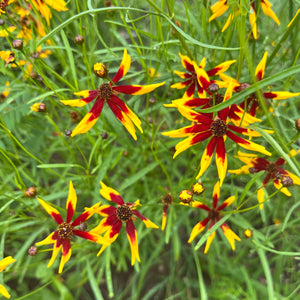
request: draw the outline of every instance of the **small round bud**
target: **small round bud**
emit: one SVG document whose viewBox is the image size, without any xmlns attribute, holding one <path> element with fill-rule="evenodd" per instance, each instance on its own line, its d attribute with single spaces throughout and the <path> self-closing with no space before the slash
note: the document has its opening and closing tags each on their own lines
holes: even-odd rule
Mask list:
<svg viewBox="0 0 300 300">
<path fill-rule="evenodd" d="M 253 174 L 258 172 L 258 171 L 255 167 L 251 167 L 250 169 L 249 167 L 249 172 Z"/>
<path fill-rule="evenodd" d="M 79 228 L 78 226 L 79 230 L 84 231 L 87 229 L 87 224 L 85 223 L 80 223 Z"/>
<path fill-rule="evenodd" d="M 213 83 L 211 83 L 208 87 L 208 92 L 212 93 L 212 94 L 216 93 L 219 89 L 219 86 L 217 84 Z"/>
<path fill-rule="evenodd" d="M 105 2 L 105 6 L 107 7 L 111 7 L 112 5 L 111 1 L 107 0 Z"/>
<path fill-rule="evenodd" d="M 108 134 L 106 132 L 102 132 L 101 135 L 102 139 L 107 139 L 108 138 Z"/>
<path fill-rule="evenodd" d="M 126 157 L 127 157 L 129 153 L 127 153 L 129 152 L 125 150 L 124 152 L 123 150 L 123 156 Z"/>
<path fill-rule="evenodd" d="M 102 78 L 106 78 L 108 73 L 108 69 L 107 68 L 104 64 L 100 63 L 96 63 L 93 68 L 93 71 L 96 76 Z"/>
<path fill-rule="evenodd" d="M 35 104 L 31 106 L 31 110 L 37 112 L 45 112 L 47 111 L 47 107 L 46 104 L 42 103 L 35 103 Z"/>
<path fill-rule="evenodd" d="M 41 84 L 43 81 L 43 77 L 39 75 L 38 75 L 36 79 L 37 79 L 37 82 L 38 80 Z"/>
<path fill-rule="evenodd" d="M 22 50 L 23 46 L 23 41 L 19 39 L 17 39 L 12 42 L 12 46 L 13 48 L 18 50 Z"/>
<path fill-rule="evenodd" d="M 170 205 L 172 204 L 174 200 L 172 194 L 170 193 L 168 193 L 162 197 L 162 203 L 165 205 Z"/>
<path fill-rule="evenodd" d="M 192 201 L 193 195 L 191 191 L 189 190 L 182 190 L 179 194 L 179 199 L 184 203 L 188 204 Z"/>
<path fill-rule="evenodd" d="M 295 125 L 296 128 L 299 132 L 300 130 L 300 118 L 296 120 Z"/>
<path fill-rule="evenodd" d="M 199 195 L 201 195 L 205 190 L 204 186 L 202 185 L 203 184 L 199 182 L 195 184 L 192 187 L 192 193 L 198 196 Z"/>
<path fill-rule="evenodd" d="M 72 130 L 65 130 L 65 136 L 70 137 L 72 133 Z"/>
<path fill-rule="evenodd" d="M 291 177 L 289 176 L 284 176 L 281 178 L 281 182 L 284 187 L 289 187 L 293 185 L 293 181 Z"/>
<path fill-rule="evenodd" d="M 5 23 L 5 21 L 1 19 L 0 20 L 0 26 L 3 26 Z"/>
<path fill-rule="evenodd" d="M 245 238 L 250 238 L 254 235 L 253 234 L 252 230 L 248 229 L 246 229 L 243 233 Z"/>
<path fill-rule="evenodd" d="M 82 118 L 80 114 L 79 113 L 75 111 L 71 111 L 70 114 L 71 121 L 74 123 L 78 123 Z"/>
<path fill-rule="evenodd" d="M 36 79 L 37 75 L 37 73 L 35 72 L 31 72 L 29 76 L 33 79 Z"/>
<path fill-rule="evenodd" d="M 38 250 L 39 249 L 35 246 L 31 246 L 28 250 L 28 254 L 31 256 L 35 256 L 37 254 Z"/>
<path fill-rule="evenodd" d="M 276 217 L 273 221 L 275 225 L 280 225 L 281 223 L 282 222 L 278 219 Z"/>
<path fill-rule="evenodd" d="M 84 40 L 84 37 L 80 35 L 77 35 L 75 38 L 75 43 L 79 45 L 83 44 Z"/>
<path fill-rule="evenodd" d="M 35 187 L 29 187 L 25 192 L 26 197 L 30 198 L 34 198 L 37 194 L 37 191 Z"/>
<path fill-rule="evenodd" d="M 238 88 L 238 92 L 240 92 L 244 90 L 249 87 L 250 87 L 250 84 L 246 83 L 242 83 Z"/>
<path fill-rule="evenodd" d="M 152 97 L 149 99 L 149 103 L 152 104 L 156 103 L 156 99 Z"/>
</svg>

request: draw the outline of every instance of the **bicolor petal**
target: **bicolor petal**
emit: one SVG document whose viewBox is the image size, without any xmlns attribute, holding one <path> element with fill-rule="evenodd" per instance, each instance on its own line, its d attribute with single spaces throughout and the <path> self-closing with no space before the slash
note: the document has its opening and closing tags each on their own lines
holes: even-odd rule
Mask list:
<svg viewBox="0 0 300 300">
<path fill-rule="evenodd" d="M 134 265 L 136 259 L 140 262 L 139 252 L 138 250 L 138 246 L 137 233 L 134 225 L 132 220 L 129 220 L 126 224 L 126 231 L 127 235 L 131 250 L 131 265 Z"/>
<path fill-rule="evenodd" d="M 235 240 L 240 241 L 242 240 L 230 229 L 228 225 L 224 223 L 224 224 L 221 225 L 221 229 L 222 229 L 226 238 L 230 244 L 233 251 L 235 250 Z"/>
<path fill-rule="evenodd" d="M 268 52 L 265 52 L 263 57 L 262 59 L 257 66 L 255 72 L 255 76 L 256 76 L 258 81 L 262 80 L 262 79 L 264 76 L 265 69 L 267 57 L 268 56 Z"/>
<path fill-rule="evenodd" d="M 204 254 L 208 254 L 207 253 L 213 240 L 215 236 L 215 230 L 207 239 L 204 251 Z"/>
<path fill-rule="evenodd" d="M 209 221 L 209 218 L 205 218 L 205 219 L 195 225 L 193 228 L 189 238 L 188 243 L 190 243 L 194 240 L 196 236 L 202 232 L 205 228 Z"/>
<path fill-rule="evenodd" d="M 123 56 L 121 63 L 117 72 L 113 78 L 112 81 L 115 83 L 119 81 L 122 77 L 126 75 L 130 67 L 131 63 L 131 58 L 129 54 L 128 54 L 126 49 L 124 49 Z"/>
<path fill-rule="evenodd" d="M 140 95 L 145 94 L 152 91 L 157 88 L 165 84 L 165 82 L 160 83 L 147 85 L 134 85 L 114 86 L 111 88 L 115 91 L 126 94 L 135 95 Z"/>
<path fill-rule="evenodd" d="M 63 221 L 63 220 L 60 214 L 56 209 L 51 206 L 45 201 L 39 198 L 37 198 L 40 203 L 49 215 L 51 215 L 56 222 L 57 224 L 61 224 Z"/>
</svg>

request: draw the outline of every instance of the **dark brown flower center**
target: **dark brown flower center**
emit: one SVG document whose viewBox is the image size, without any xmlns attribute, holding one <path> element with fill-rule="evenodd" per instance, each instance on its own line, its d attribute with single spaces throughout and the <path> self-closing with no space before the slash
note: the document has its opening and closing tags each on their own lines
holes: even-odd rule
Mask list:
<svg viewBox="0 0 300 300">
<path fill-rule="evenodd" d="M 220 215 L 219 211 L 215 210 L 216 209 L 211 209 L 208 213 L 208 218 L 214 222 L 216 222 L 220 219 Z"/>
<path fill-rule="evenodd" d="M 101 85 L 98 90 L 98 94 L 103 100 L 107 100 L 111 98 L 111 96 L 113 93 L 113 91 L 110 84 L 106 83 L 105 83 Z"/>
<path fill-rule="evenodd" d="M 216 92 L 215 97 L 215 105 L 222 103 L 224 99 L 224 96 L 220 94 L 217 94 Z M 214 102 L 213 104 L 213 98 L 211 97 L 209 101 L 209 105 L 212 106 L 213 106 Z"/>
<path fill-rule="evenodd" d="M 217 120 L 213 121 L 210 127 L 211 130 L 214 136 L 221 137 L 225 135 L 227 130 L 227 126 L 226 122 L 220 119 L 215 119 Z"/>
<path fill-rule="evenodd" d="M 128 222 L 132 217 L 132 209 L 128 206 L 126 204 L 117 207 L 116 215 L 119 220 L 123 222 Z"/>
<path fill-rule="evenodd" d="M 271 163 L 266 166 L 266 170 L 271 176 L 277 178 L 275 179 L 280 179 L 281 176 L 277 165 L 273 163 Z"/>
<path fill-rule="evenodd" d="M 71 237 L 73 234 L 73 225 L 72 227 L 70 223 L 68 223 L 64 222 L 59 225 L 58 233 L 60 238 L 63 239 L 67 239 L 71 238 Z"/>
</svg>

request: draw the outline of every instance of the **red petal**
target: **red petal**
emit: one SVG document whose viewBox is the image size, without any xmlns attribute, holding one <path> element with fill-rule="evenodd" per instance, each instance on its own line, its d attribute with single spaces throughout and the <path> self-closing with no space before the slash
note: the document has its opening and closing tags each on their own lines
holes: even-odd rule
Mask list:
<svg viewBox="0 0 300 300">
<path fill-rule="evenodd" d="M 111 88 L 115 91 L 126 94 L 132 94 L 142 89 L 143 88 L 139 86 L 135 86 L 128 85 L 124 86 L 114 86 Z"/>
<path fill-rule="evenodd" d="M 93 235 L 88 232 L 83 231 L 75 229 L 73 229 L 73 233 L 78 236 L 82 238 L 90 240 L 95 242 L 98 239 L 95 239 L 95 235 Z"/>
<path fill-rule="evenodd" d="M 192 83 L 191 84 L 188 88 L 185 93 L 187 97 L 192 97 L 194 95 L 195 89 L 195 85 L 196 84 Z"/>
<path fill-rule="evenodd" d="M 99 97 L 98 97 L 95 102 L 95 104 L 94 104 L 89 112 L 90 113 L 92 114 L 88 120 L 86 121 L 88 122 L 93 121 L 91 120 L 97 119 L 100 115 L 102 111 L 104 103 L 104 100 Z"/>
</svg>

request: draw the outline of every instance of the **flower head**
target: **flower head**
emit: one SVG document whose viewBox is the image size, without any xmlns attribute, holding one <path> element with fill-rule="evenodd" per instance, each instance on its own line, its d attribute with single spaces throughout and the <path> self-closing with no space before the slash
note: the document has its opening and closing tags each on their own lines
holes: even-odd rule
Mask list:
<svg viewBox="0 0 300 300">
<path fill-rule="evenodd" d="M 188 57 L 179 53 L 181 60 L 181 65 L 185 68 L 187 72 L 174 71 L 179 77 L 186 80 L 186 81 L 178 83 L 171 85 L 171 88 L 182 89 L 188 87 L 183 97 L 184 98 L 190 98 L 194 96 L 195 89 L 197 90 L 199 97 L 205 97 L 207 89 L 211 83 L 218 83 L 219 87 L 224 86 L 221 81 L 212 80 L 208 77 L 218 75 L 226 71 L 235 60 L 227 61 L 222 63 L 210 70 L 206 72 L 204 69 L 206 64 L 206 60 L 204 57 L 198 66 L 196 62 L 192 60 Z"/>
<path fill-rule="evenodd" d="M 195 225 L 193 228 L 189 238 L 188 243 L 192 242 L 198 234 L 200 234 L 206 227 L 209 223 L 208 229 L 210 229 L 215 223 L 219 221 L 222 217 L 221 211 L 225 209 L 228 206 L 232 204 L 235 199 L 235 196 L 232 196 L 226 199 L 221 205 L 217 206 L 220 194 L 220 182 L 218 181 L 214 187 L 213 194 L 213 204 L 211 208 L 201 202 L 197 201 L 193 201 L 191 205 L 192 207 L 196 207 L 205 210 L 207 213 L 207 217 Z M 229 227 L 226 223 L 221 224 L 221 228 L 226 238 L 231 246 L 232 250 L 235 250 L 235 240 L 240 241 L 240 239 Z M 212 242 L 215 236 L 215 230 L 208 238 L 206 244 L 204 252 L 206 255 Z"/>
<path fill-rule="evenodd" d="M 130 85 L 118 86 L 112 85 L 117 83 L 128 72 L 131 63 L 131 59 L 125 48 L 124 51 L 123 58 L 119 68 L 112 80 L 112 83 L 102 83 L 97 90 L 85 90 L 74 94 L 85 97 L 84 98 L 72 100 L 61 100 L 62 104 L 81 107 L 95 100 L 94 104 L 89 112 L 81 121 L 73 131 L 72 136 L 89 131 L 94 125 L 98 119 L 102 111 L 105 101 L 111 110 L 117 118 L 126 128 L 135 140 L 137 139 L 134 124 L 142 133 L 141 122 L 139 119 L 130 109 L 118 96 L 119 93 L 134 95 L 141 95 L 152 91 L 156 88 L 164 84 L 165 83 L 153 84 L 144 86 L 140 85 Z M 98 71 L 98 65 L 95 70 Z"/>
<path fill-rule="evenodd" d="M 220 185 L 222 185 L 227 169 L 227 157 L 225 145 L 226 136 L 227 137 L 242 147 L 246 149 L 259 152 L 267 155 L 271 155 L 271 152 L 266 151 L 264 147 L 244 138 L 239 137 L 236 133 L 244 135 L 253 136 L 258 134 L 253 130 L 229 124 L 231 120 L 229 117 L 230 108 L 228 107 L 218 112 L 217 116 L 214 119 L 212 115 L 205 115 L 183 107 L 179 107 L 179 111 L 184 117 L 193 122 L 193 125 L 179 129 L 162 133 L 164 135 L 171 137 L 188 137 L 176 145 L 176 151 L 173 157 L 175 157 L 186 149 L 207 139 L 210 139 L 204 152 L 201 159 L 201 167 L 197 177 L 198 179 L 206 170 L 211 162 L 214 151 L 216 150 L 216 163 L 220 181 Z M 227 99 L 231 94 L 228 88 L 224 98 Z"/>
<path fill-rule="evenodd" d="M 0 262 L 0 272 L 2 272 L 7 266 L 16 261 L 12 256 L 10 256 L 3 258 Z M 10 294 L 9 294 L 4 286 L 0 284 L 0 294 L 7 298 L 10 298 Z"/>
<path fill-rule="evenodd" d="M 108 242 L 110 244 L 114 242 L 117 238 L 121 229 L 123 223 L 127 224 L 126 225 L 126 231 L 131 250 L 131 264 L 134 265 L 136 259 L 140 261 L 138 246 L 137 234 L 136 229 L 133 222 L 137 217 L 143 221 L 147 228 L 149 227 L 153 228 L 157 228 L 159 227 L 142 215 L 136 208 L 140 204 L 138 199 L 135 203 L 125 203 L 123 199 L 117 191 L 107 186 L 102 182 L 100 182 L 101 186 L 100 193 L 104 198 L 117 204 L 117 206 L 103 205 L 96 211 L 101 215 L 105 217 L 104 218 L 97 227 L 90 231 L 95 234 L 100 234 L 104 233 L 104 237 Z M 108 245 L 104 244 L 103 244 L 98 254 L 99 255 L 103 252 Z"/>
<path fill-rule="evenodd" d="M 62 255 L 59 267 L 59 273 L 61 273 L 66 262 L 70 259 L 71 255 L 71 247 L 70 240 L 73 235 L 76 235 L 82 238 L 87 239 L 94 242 L 101 243 L 106 243 L 105 239 L 93 233 L 79 230 L 74 227 L 78 226 L 84 222 L 92 216 L 96 211 L 99 208 L 100 202 L 89 208 L 88 208 L 73 221 L 72 220 L 76 208 L 77 200 L 77 196 L 75 190 L 71 181 L 70 180 L 69 187 L 69 194 L 67 199 L 66 208 L 67 214 L 65 222 L 59 212 L 45 201 L 39 198 L 37 199 L 46 211 L 55 221 L 58 225 L 58 229 L 52 233 L 46 238 L 40 242 L 36 243 L 37 246 L 50 244 L 54 244 L 53 249 L 52 256 L 49 263 L 47 267 L 51 266 L 60 250 L 62 250 Z"/>
<path fill-rule="evenodd" d="M 283 193 L 288 196 L 291 196 L 291 194 L 287 187 L 293 184 L 300 185 L 300 179 L 299 177 L 284 169 L 282 167 L 285 163 L 285 159 L 280 158 L 274 162 L 271 162 L 265 159 L 254 154 L 244 153 L 238 150 L 238 158 L 246 164 L 239 169 L 235 170 L 229 170 L 228 173 L 238 174 L 257 173 L 263 171 L 267 174 L 263 182 L 263 187 L 271 180 L 273 180 L 273 183 L 276 189 L 280 190 Z M 264 203 L 264 190 L 260 187 L 257 192 L 257 195 L 259 203 Z M 264 205 L 260 204 L 260 209 L 262 209 Z"/>
</svg>

